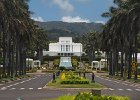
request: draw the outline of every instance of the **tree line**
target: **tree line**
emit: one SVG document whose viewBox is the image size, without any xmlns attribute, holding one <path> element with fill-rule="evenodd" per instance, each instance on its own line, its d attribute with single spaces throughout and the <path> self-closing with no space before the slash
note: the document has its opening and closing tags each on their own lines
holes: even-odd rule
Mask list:
<svg viewBox="0 0 140 100">
<path fill-rule="evenodd" d="M 42 47 L 43 43 L 43 41 L 47 41 L 47 37 L 38 27 L 35 23 L 30 17 L 31 13 L 29 10 L 29 8 L 28 4 L 29 0 L 0 0 L 0 42 L 0 64 L 4 66 L 0 69 L 2 73 L 1 75 L 4 77 L 12 77 L 20 75 L 25 75 L 26 73 L 26 59 L 32 53 L 33 56 L 35 50 L 39 51 Z"/>
<path fill-rule="evenodd" d="M 128 79 L 131 79 L 133 74 L 135 79 L 137 79 L 137 73 L 138 75 L 137 68 L 137 54 L 139 50 L 138 48 L 140 48 L 140 41 L 139 43 L 140 37 L 140 0 L 114 0 L 114 6 L 110 7 L 108 12 L 103 13 L 102 16 L 106 18 L 109 18 L 108 22 L 103 26 L 103 32 L 100 33 L 93 31 L 82 36 L 81 42 L 82 41 L 83 42 L 85 50 L 89 59 L 90 64 L 91 62 L 91 61 L 95 60 L 95 51 L 101 50 L 102 51 L 106 53 L 107 59 L 107 64 L 109 68 L 109 75 L 118 75 L 118 70 L 120 67 L 120 76 L 123 77 L 127 76 Z"/>
<path fill-rule="evenodd" d="M 105 26 L 102 36 L 102 46 L 101 46 L 103 51 L 107 51 L 106 52 L 108 56 L 109 69 L 109 73 L 110 75 L 114 75 L 116 74 L 116 70 L 118 67 L 118 59 L 119 51 L 121 54 L 121 58 L 120 56 L 121 62 L 121 77 L 125 76 L 123 75 L 124 71 L 127 71 L 124 73 L 127 73 L 127 77 L 129 80 L 132 76 L 132 72 L 135 76 L 135 79 L 137 79 L 137 64 L 136 66 L 132 66 L 132 62 L 136 62 L 137 63 L 138 44 L 138 35 L 140 31 L 140 1 L 138 0 L 114 0 L 115 7 L 110 7 L 110 8 L 109 12 L 104 13 L 103 16 L 105 17 L 109 17 L 110 19 Z"/>
</svg>

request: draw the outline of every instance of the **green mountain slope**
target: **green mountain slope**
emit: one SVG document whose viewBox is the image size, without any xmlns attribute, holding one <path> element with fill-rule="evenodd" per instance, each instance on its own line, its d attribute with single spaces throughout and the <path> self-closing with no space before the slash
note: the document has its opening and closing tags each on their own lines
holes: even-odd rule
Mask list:
<svg viewBox="0 0 140 100">
<path fill-rule="evenodd" d="M 94 22 L 90 23 L 70 23 L 58 21 L 52 21 L 48 22 L 37 22 L 38 26 L 44 29 L 44 31 L 45 29 L 48 35 L 50 41 L 51 40 L 57 40 L 59 36 L 60 37 L 71 37 L 75 38 L 73 37 L 78 37 L 88 32 L 95 31 L 101 32 L 102 30 L 102 28 L 103 24 L 99 23 L 92 23 Z"/>
</svg>

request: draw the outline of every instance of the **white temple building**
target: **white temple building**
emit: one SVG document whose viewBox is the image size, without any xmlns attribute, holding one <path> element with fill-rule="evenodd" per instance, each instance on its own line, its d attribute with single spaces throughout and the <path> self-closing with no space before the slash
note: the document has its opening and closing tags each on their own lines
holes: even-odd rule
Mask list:
<svg viewBox="0 0 140 100">
<path fill-rule="evenodd" d="M 82 44 L 80 43 L 75 43 L 72 41 L 72 37 L 59 37 L 59 42 L 55 43 L 50 43 L 49 46 L 49 51 L 47 51 L 43 50 L 43 56 L 47 55 L 52 56 L 74 56 L 72 55 L 77 56 L 81 56 L 82 54 Z"/>
</svg>

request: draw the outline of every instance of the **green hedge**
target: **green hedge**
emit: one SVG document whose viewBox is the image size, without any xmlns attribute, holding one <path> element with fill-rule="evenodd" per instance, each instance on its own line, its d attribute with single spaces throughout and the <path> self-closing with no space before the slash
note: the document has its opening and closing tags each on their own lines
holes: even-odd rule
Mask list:
<svg viewBox="0 0 140 100">
<path fill-rule="evenodd" d="M 89 61 L 88 58 L 89 57 L 85 57 L 81 56 L 81 61 Z M 76 60 L 80 61 L 80 57 L 76 56 L 72 56 L 72 59 L 78 59 Z"/>
<path fill-rule="evenodd" d="M 43 59 L 43 61 L 54 61 L 56 59 L 60 59 L 60 56 L 45 56 Z"/>
<path fill-rule="evenodd" d="M 89 81 L 87 80 L 65 80 L 61 81 L 61 84 L 89 84 Z"/>
<path fill-rule="evenodd" d="M 60 59 L 60 56 L 44 56 L 43 59 L 43 61 L 53 61 L 55 59 Z M 72 56 L 72 59 L 78 59 L 76 60 L 80 61 L 80 57 L 76 56 Z M 88 61 L 88 57 L 83 57 L 82 55 L 81 60 L 84 61 Z"/>
<path fill-rule="evenodd" d="M 58 69 L 62 71 L 65 70 L 66 70 L 66 68 L 62 66 L 58 67 Z"/>
<path fill-rule="evenodd" d="M 79 93 L 75 98 L 74 100 L 131 100 L 127 97 L 115 96 L 94 96 L 90 93 Z"/>
</svg>

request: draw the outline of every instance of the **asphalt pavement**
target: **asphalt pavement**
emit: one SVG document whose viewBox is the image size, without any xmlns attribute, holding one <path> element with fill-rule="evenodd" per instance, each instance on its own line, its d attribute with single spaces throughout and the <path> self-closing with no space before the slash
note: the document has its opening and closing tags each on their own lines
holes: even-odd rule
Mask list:
<svg viewBox="0 0 140 100">
<path fill-rule="evenodd" d="M 107 89 L 103 89 L 102 92 L 103 95 L 113 95 L 126 96 L 130 97 L 131 100 L 140 100 L 140 84 L 137 84 L 125 81 L 118 80 L 112 79 L 101 77 L 97 75 L 95 75 L 95 82 L 97 82 L 107 87 L 105 88 Z M 87 76 L 90 80 L 91 78 L 91 74 L 87 74 Z"/>
<path fill-rule="evenodd" d="M 42 88 L 52 79 L 52 74 L 50 73 L 45 73 L 43 74 L 36 74 L 31 77 L 24 79 L 18 80 L 16 81 L 3 84 L 0 84 L 0 100 L 48 100 L 48 98 L 54 98 L 58 97 L 62 95 L 73 94 L 75 94 L 79 92 L 79 90 L 67 89 L 68 90 L 46 89 Z M 97 82 L 106 86 L 106 89 L 103 89 L 102 92 L 103 95 L 113 95 L 128 96 L 132 99 L 130 100 L 140 100 L 140 85 L 138 84 L 125 82 L 123 81 L 116 80 L 105 78 L 99 77 L 101 76 L 96 75 L 95 80 Z M 91 74 L 86 74 L 86 77 L 90 79 L 91 79 Z"/>
<path fill-rule="evenodd" d="M 44 92 L 43 88 L 46 84 L 48 82 L 52 79 L 52 74 L 37 74 L 32 77 L 16 81 L 4 84 L 1 84 L 0 87 L 0 100 L 20 100 L 20 99 L 17 98 L 22 98 L 21 100 L 23 99 L 24 100 L 39 100 L 40 97 L 43 97 L 43 94 L 44 96 L 46 91 Z"/>
<path fill-rule="evenodd" d="M 44 73 L 45 74 L 39 73 L 41 74 L 37 73 L 39 74 L 34 74 L 33 77 L 28 78 L 19 80 L 17 81 L 12 82 L 3 84 L 0 84 L 0 100 L 47 100 L 51 98 L 56 98 L 62 95 L 70 95 L 78 93 L 78 91 L 69 90 L 65 90 L 49 89 L 45 89 L 43 88 L 48 82 L 52 80 L 52 73 L 46 73 L 48 74 Z"/>
</svg>

